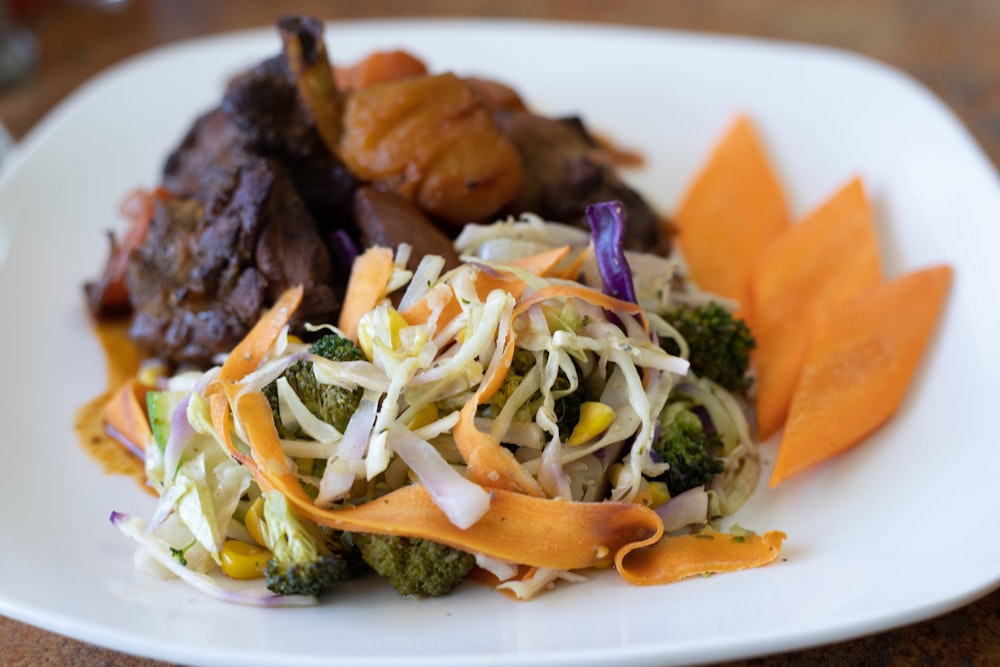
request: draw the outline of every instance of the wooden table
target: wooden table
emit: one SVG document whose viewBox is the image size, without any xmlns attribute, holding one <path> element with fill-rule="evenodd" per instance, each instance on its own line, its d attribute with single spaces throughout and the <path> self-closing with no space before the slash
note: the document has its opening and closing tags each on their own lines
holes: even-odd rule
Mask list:
<svg viewBox="0 0 1000 667">
<path fill-rule="evenodd" d="M 274 3 L 263 0 L 124 0 L 120 2 L 21 0 L 14 3 L 21 21 L 39 39 L 40 59 L 36 69 L 12 88 L 0 91 L 0 120 L 16 139 L 23 137 L 46 112 L 86 79 L 123 58 L 172 41 L 234 29 L 271 25 L 277 12 L 302 12 L 329 19 L 417 16 L 521 17 L 626 24 L 748 35 L 813 43 L 853 50 L 905 70 L 940 96 L 961 118 L 996 166 L 1000 164 L 1000 54 L 995 43 L 1000 36 L 1000 2 L 989 0 L 760 0 L 621 0 L 610 2 L 563 0 L 423 0 L 419 3 L 402 0 L 323 0 Z M 827 647 L 732 663 L 736 665 L 1000 665 L 1000 591 L 993 594 L 947 615 L 896 630 Z M 90 646 L 0 616 L 0 664 L 6 667 L 84 665 L 147 667 L 164 664 Z"/>
</svg>

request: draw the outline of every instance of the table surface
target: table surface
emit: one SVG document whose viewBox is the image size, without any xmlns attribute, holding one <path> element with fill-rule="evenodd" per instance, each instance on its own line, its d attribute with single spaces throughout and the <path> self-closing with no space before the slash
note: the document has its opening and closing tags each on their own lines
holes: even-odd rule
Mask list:
<svg viewBox="0 0 1000 667">
<path fill-rule="evenodd" d="M 418 3 L 401 0 L 325 0 L 284 2 L 278 6 L 266 0 L 104 0 L 8 0 L 18 21 L 36 37 L 40 55 L 36 68 L 11 87 L 0 89 L 0 121 L 17 141 L 53 107 L 87 78 L 130 55 L 176 40 L 229 30 L 272 25 L 276 11 L 305 13 L 328 19 L 464 16 L 551 19 L 639 25 L 774 38 L 838 47 L 873 57 L 909 73 L 944 100 L 960 118 L 996 166 L 1000 164 L 1000 53 L 994 43 L 1000 35 L 1000 3 L 995 0 L 772 0 L 615 0 L 424 0 Z M 1000 594 L 1000 590 L 958 610 L 917 624 L 830 646 L 741 661 L 730 665 L 889 665 L 1000 664 Z M 90 665 L 152 667 L 163 663 L 106 650 L 0 617 L 0 666 Z"/>
</svg>

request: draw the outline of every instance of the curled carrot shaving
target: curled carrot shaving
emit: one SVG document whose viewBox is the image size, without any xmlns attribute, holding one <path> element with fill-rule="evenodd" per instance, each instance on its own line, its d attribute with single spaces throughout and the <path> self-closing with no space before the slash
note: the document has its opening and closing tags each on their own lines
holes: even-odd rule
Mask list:
<svg viewBox="0 0 1000 667">
<path fill-rule="evenodd" d="M 540 276 L 545 276 L 550 275 L 556 265 L 569 255 L 571 249 L 569 245 L 564 245 L 550 250 L 526 257 L 506 262 L 505 264 L 526 270 Z"/>
<path fill-rule="evenodd" d="M 283 453 L 266 399 L 261 392 L 247 392 L 237 398 L 237 416 L 243 426 L 252 454 L 253 465 L 248 467 L 262 488 L 276 490 L 284 494 L 300 514 L 318 523 L 335 529 L 396 534 L 433 540 L 460 549 L 512 562 L 561 569 L 578 569 L 597 565 L 633 542 L 659 538 L 663 525 L 655 512 L 639 504 L 616 502 L 588 503 L 545 499 L 498 489 L 491 490 L 490 508 L 476 524 L 466 530 L 456 527 L 437 506 L 422 485 L 410 485 L 353 508 L 336 510 L 317 507 L 303 490 Z M 233 385 L 233 396 L 239 386 Z"/>
<path fill-rule="evenodd" d="M 477 296 L 484 301 L 491 291 L 499 288 L 517 298 L 524 292 L 527 287 L 524 282 L 509 272 L 500 271 L 496 272 L 480 270 L 475 279 L 475 288 Z M 421 324 L 428 321 L 433 313 L 428 301 L 428 297 L 424 297 L 400 313 L 409 325 Z M 452 291 L 450 300 L 442 309 L 436 322 L 436 327 L 439 331 L 462 312 L 461 304 Z"/>
<path fill-rule="evenodd" d="M 356 258 L 353 264 L 340 315 L 338 326 L 347 338 L 356 341 L 358 323 L 362 316 L 375 308 L 379 301 L 383 298 L 394 271 L 394 261 L 392 249 L 384 247 L 373 246 Z"/>
<path fill-rule="evenodd" d="M 653 585 L 673 583 L 689 577 L 742 570 L 761 566 L 771 562 L 779 555 L 781 546 L 786 535 L 779 531 L 768 531 L 761 536 L 754 534 L 736 535 L 707 530 L 698 533 L 667 537 L 654 543 L 647 539 L 648 546 L 636 545 L 620 550 L 616 557 L 616 566 L 621 576 L 629 583 L 635 585 Z"/>
<path fill-rule="evenodd" d="M 583 285 L 563 284 L 556 284 L 539 289 L 521 299 L 515 308 L 515 317 L 526 310 L 531 306 L 547 300 L 566 297 L 576 298 L 614 312 L 637 315 L 643 327 L 644 331 L 649 332 L 649 324 L 644 312 L 638 304 L 618 299 Z"/>
<path fill-rule="evenodd" d="M 123 383 L 110 396 L 103 408 L 104 423 L 113 432 L 115 436 L 143 451 L 152 440 L 152 434 L 146 410 L 146 394 L 151 388 L 131 377 Z"/>
<path fill-rule="evenodd" d="M 569 280 L 578 280 L 578 278 L 583 271 L 583 264 L 594 254 L 592 245 L 580 251 L 568 266 L 553 275 L 557 277 Z"/>
<path fill-rule="evenodd" d="M 304 288 L 298 286 L 286 290 L 278 299 L 272 307 L 255 325 L 251 330 L 236 346 L 228 356 L 222 367 L 218 377 L 218 381 L 233 381 L 243 377 L 257 368 L 301 302 Z"/>
</svg>

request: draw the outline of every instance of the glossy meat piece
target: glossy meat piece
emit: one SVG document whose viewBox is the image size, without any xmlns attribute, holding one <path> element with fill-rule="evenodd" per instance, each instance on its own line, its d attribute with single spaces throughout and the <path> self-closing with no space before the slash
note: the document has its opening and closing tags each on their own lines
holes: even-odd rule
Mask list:
<svg viewBox="0 0 1000 667">
<path fill-rule="evenodd" d="M 395 248 L 401 243 L 408 243 L 412 248 L 409 268 L 415 269 L 421 257 L 428 254 L 441 255 L 445 260 L 447 269 L 459 265 L 459 259 L 450 238 L 446 236 L 412 203 L 396 193 L 379 191 L 371 187 L 362 187 L 355 194 L 355 219 L 361 234 L 362 245 L 366 247 L 376 245 Z"/>
<path fill-rule="evenodd" d="M 357 181 L 347 168 L 328 150 L 317 131 L 310 111 L 298 93 L 296 80 L 284 56 L 275 56 L 232 79 L 227 87 L 221 106 L 224 115 L 238 131 L 238 136 L 230 136 L 228 140 L 242 144 L 246 151 L 279 159 L 287 168 L 298 193 L 306 203 L 324 233 L 350 226 L 351 200 Z M 201 137 L 202 143 L 209 145 L 215 140 L 211 134 Z"/>
<path fill-rule="evenodd" d="M 203 202 L 195 198 L 158 200 L 145 243 L 134 253 L 125 279 L 134 313 L 130 335 L 149 354 L 176 362 L 204 366 L 216 355 L 227 352 L 242 338 L 278 293 L 295 284 L 303 284 L 307 290 L 293 325 L 300 328 L 305 321 L 330 321 L 339 309 L 339 299 L 331 286 L 334 271 L 324 244 L 309 213 L 280 165 L 272 160 L 252 156 L 242 165 L 230 170 L 228 183 Z M 222 183 L 221 172 L 216 174 L 216 183 Z"/>
<path fill-rule="evenodd" d="M 661 223 L 657 215 L 641 196 L 626 184 L 615 171 L 608 157 L 577 118 L 555 119 L 519 110 L 496 110 L 494 115 L 501 130 L 517 149 L 525 172 L 525 186 L 507 208 L 509 213 L 533 212 L 546 219 L 575 224 L 589 230 L 583 213 L 588 204 L 619 199 L 624 205 L 627 213 L 626 248 L 640 250 L 655 249 L 665 254 L 669 249 L 669 235 L 660 233 Z"/>
</svg>

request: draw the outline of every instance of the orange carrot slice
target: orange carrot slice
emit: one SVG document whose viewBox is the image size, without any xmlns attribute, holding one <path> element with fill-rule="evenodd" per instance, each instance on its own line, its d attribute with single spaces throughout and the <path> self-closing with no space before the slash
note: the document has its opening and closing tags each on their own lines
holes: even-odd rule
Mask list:
<svg viewBox="0 0 1000 667">
<path fill-rule="evenodd" d="M 860 178 L 855 177 L 800 222 L 791 226 L 771 242 L 757 260 L 752 278 L 753 294 L 754 334 L 757 342 L 754 358 L 757 374 L 756 412 L 761 440 L 770 437 L 784 422 L 792 395 L 805 360 L 814 318 L 819 310 L 872 288 L 883 281 L 873 212 Z"/>
<path fill-rule="evenodd" d="M 655 585 L 673 583 L 689 577 L 735 571 L 762 566 L 777 558 L 786 535 L 779 531 L 768 531 L 763 536 L 754 534 L 734 535 L 708 530 L 697 533 L 666 537 L 651 546 L 633 549 L 627 548 L 619 551 L 616 564 L 620 575 L 628 582 L 635 585 Z"/>
<path fill-rule="evenodd" d="M 692 279 L 703 289 L 739 301 L 739 315 L 745 319 L 750 315 L 750 279 L 756 259 L 770 241 L 788 225 L 786 198 L 750 118 L 742 115 L 736 118 L 683 197 L 674 218 L 678 234 L 678 243 L 687 261 Z"/>
<path fill-rule="evenodd" d="M 565 245 L 527 257 L 506 262 L 506 264 L 526 270 L 540 276 L 544 276 L 548 275 L 558 263 L 568 256 L 571 250 L 570 246 Z"/>
<path fill-rule="evenodd" d="M 933 331 L 952 279 L 952 269 L 945 264 L 907 274 L 847 301 L 832 306 L 818 319 L 804 368 L 792 399 L 787 423 L 770 481 L 772 487 L 852 447 L 887 421 L 900 405 Z"/>
<path fill-rule="evenodd" d="M 478 405 L 494 393 L 509 369 L 515 347 L 511 341 L 506 347 L 503 362 L 497 370 L 480 385 L 480 389 L 468 400 L 459 413 L 459 419 L 452 431 L 456 445 L 467 465 L 467 477 L 481 486 L 492 489 L 500 489 L 540 497 L 545 495 L 539 484 L 516 459 L 513 454 L 489 434 L 479 430 L 473 422 Z"/>
<path fill-rule="evenodd" d="M 347 338 L 357 341 L 357 325 L 362 316 L 375 308 L 384 295 L 394 271 L 393 251 L 388 248 L 375 246 L 368 249 L 354 260 L 339 320 L 338 326 Z"/>
<path fill-rule="evenodd" d="M 143 451 L 152 440 L 152 434 L 146 411 L 146 394 L 152 388 L 131 377 L 123 383 L 113 392 L 103 408 L 104 423 L 116 437 Z"/>
<path fill-rule="evenodd" d="M 420 60 L 408 52 L 399 50 L 374 52 L 355 64 L 348 67 L 334 67 L 334 73 L 337 86 L 342 90 L 355 90 L 382 83 L 386 83 L 408 77 L 426 75 L 428 71 L 426 65 Z"/>
<path fill-rule="evenodd" d="M 496 289 L 500 289 L 517 298 L 523 293 L 527 286 L 523 281 L 511 273 L 504 271 L 496 272 L 480 270 L 475 279 L 475 288 L 477 296 L 484 302 L 489 293 Z M 407 323 L 413 325 L 424 323 L 430 319 L 432 313 L 427 296 L 417 301 L 400 313 Z M 452 291 L 450 300 L 441 311 L 436 322 L 436 329 L 440 330 L 462 312 L 461 305 Z"/>
<path fill-rule="evenodd" d="M 278 299 L 269 311 L 260 319 L 246 336 L 236 345 L 223 364 L 218 377 L 218 381 L 233 381 L 243 377 L 257 368 L 288 322 L 302 300 L 303 289 L 300 285 L 286 290 Z"/>
<path fill-rule="evenodd" d="M 562 569 L 575 569 L 593 566 L 634 542 L 659 539 L 663 525 L 655 512 L 640 504 L 607 502 L 587 503 L 545 499 L 491 488 L 491 504 L 485 515 L 470 528 L 460 529 L 437 507 L 422 485 L 407 486 L 356 507 L 344 509 L 326 509 L 317 507 L 303 490 L 283 453 L 266 399 L 261 392 L 248 392 L 236 398 L 238 389 L 230 394 L 237 402 L 237 416 L 244 428 L 252 454 L 252 465 L 247 466 L 264 490 L 276 490 L 284 494 L 300 514 L 316 522 L 336 529 L 396 534 L 429 539 L 468 551 L 523 564 Z"/>
</svg>

